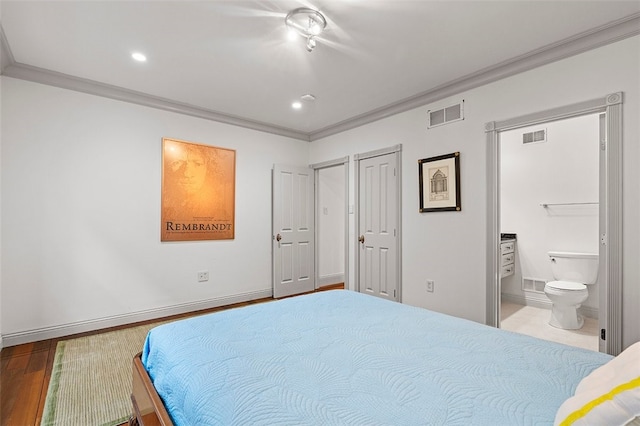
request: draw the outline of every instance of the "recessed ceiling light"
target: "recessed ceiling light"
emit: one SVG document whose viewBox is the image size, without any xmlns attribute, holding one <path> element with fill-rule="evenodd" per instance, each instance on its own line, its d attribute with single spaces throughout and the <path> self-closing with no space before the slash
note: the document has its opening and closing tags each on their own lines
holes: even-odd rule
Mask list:
<svg viewBox="0 0 640 426">
<path fill-rule="evenodd" d="M 131 56 L 133 59 L 139 62 L 145 62 L 147 59 L 145 55 L 141 53 L 137 52 L 133 52 Z"/>
<path fill-rule="evenodd" d="M 294 101 L 296 102 L 293 102 L 291 106 L 292 106 L 293 109 L 301 109 L 302 105 L 302 103 L 298 101 Z"/>
</svg>

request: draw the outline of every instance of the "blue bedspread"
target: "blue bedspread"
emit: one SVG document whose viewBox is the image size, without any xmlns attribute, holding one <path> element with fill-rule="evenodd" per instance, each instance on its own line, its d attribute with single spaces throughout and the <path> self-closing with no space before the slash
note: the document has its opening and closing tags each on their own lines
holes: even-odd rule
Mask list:
<svg viewBox="0 0 640 426">
<path fill-rule="evenodd" d="M 572 394 L 580 379 L 612 357 L 607 355 L 544 341 L 492 328 L 469 321 L 353 292 L 338 290 L 297 297 L 214 313 L 162 325 L 151 330 L 145 343 L 142 360 L 176 425 L 534 425 L 551 424 L 561 403 Z"/>
</svg>

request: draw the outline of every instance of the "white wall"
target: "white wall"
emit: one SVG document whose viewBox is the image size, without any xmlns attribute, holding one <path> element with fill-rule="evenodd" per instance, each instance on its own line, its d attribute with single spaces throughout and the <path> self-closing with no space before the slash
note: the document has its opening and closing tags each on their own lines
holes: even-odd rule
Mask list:
<svg viewBox="0 0 640 426">
<path fill-rule="evenodd" d="M 319 255 L 318 274 L 320 281 L 319 285 L 329 285 L 344 282 L 345 264 L 345 207 L 345 193 L 346 189 L 345 174 L 345 165 L 340 165 L 319 170 L 318 198 L 319 202 L 318 211 L 318 245 Z"/>
<path fill-rule="evenodd" d="M 640 339 L 640 247 L 640 174 L 637 165 L 640 161 L 639 127 L 640 69 L 640 37 L 634 37 L 471 90 L 444 100 L 311 143 L 310 160 L 314 163 L 402 143 L 402 248 L 403 302 L 432 309 L 481 322 L 485 321 L 486 291 L 486 186 L 487 164 L 484 126 L 486 122 L 502 120 L 551 108 L 601 97 L 622 90 L 625 94 L 623 125 L 623 220 L 624 226 L 623 265 L 623 345 L 627 346 Z M 461 176 L 462 212 L 418 213 L 418 159 L 461 151 Z M 426 130 L 426 111 L 448 105 L 465 99 L 465 120 Z M 426 293 L 426 278 L 435 279 L 435 293 Z M 350 225 L 351 254 L 354 247 L 354 222 L 351 216 Z M 353 167 L 351 167 L 350 191 L 353 195 Z"/>
<path fill-rule="evenodd" d="M 308 144 L 301 141 L 2 76 L 2 258 L 1 269 L 2 307 L 2 332 L 8 345 L 7 335 L 24 335 L 41 330 L 53 331 L 73 324 L 86 324 L 89 329 L 106 318 L 128 322 L 132 313 L 163 314 L 166 307 L 189 306 L 205 301 L 228 300 L 229 296 L 260 297 L 271 293 L 271 171 L 273 163 L 307 165 Z M 236 231 L 234 240 L 217 241 L 160 243 L 161 139 L 167 137 L 236 149 Z M 210 282 L 198 283 L 196 273 L 202 270 L 210 271 Z"/>
<path fill-rule="evenodd" d="M 555 206 L 541 207 L 540 203 L 566 203 L 599 202 L 599 114 L 585 116 L 547 123 L 543 125 L 512 130 L 500 133 L 501 177 L 501 232 L 517 233 L 516 275 L 502 279 L 502 293 L 525 297 L 520 277 L 531 278 L 544 281 L 553 281 L 551 264 L 547 251 L 564 251 L 598 253 L 599 247 L 598 205 Z M 547 129 L 547 142 L 522 144 L 522 134 L 541 129 Z M 598 283 L 589 287 L 589 297 L 582 305 L 598 310 Z M 543 293 L 539 298 L 532 294 L 533 299 L 548 300 Z"/>
</svg>

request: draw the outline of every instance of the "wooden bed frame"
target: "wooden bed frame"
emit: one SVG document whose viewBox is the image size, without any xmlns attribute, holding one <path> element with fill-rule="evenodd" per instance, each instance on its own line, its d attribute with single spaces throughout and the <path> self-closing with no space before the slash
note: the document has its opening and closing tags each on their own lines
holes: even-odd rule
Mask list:
<svg viewBox="0 0 640 426">
<path fill-rule="evenodd" d="M 142 363 L 140 351 L 133 359 L 133 378 L 131 399 L 132 403 L 132 413 L 129 422 L 129 426 L 173 426 L 173 423 L 162 401 L 156 391 L 147 372 Z"/>
</svg>

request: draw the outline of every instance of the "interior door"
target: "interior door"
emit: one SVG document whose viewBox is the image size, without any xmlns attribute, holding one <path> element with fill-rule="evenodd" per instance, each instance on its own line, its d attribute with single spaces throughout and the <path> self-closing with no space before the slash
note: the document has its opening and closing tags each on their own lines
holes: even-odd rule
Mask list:
<svg viewBox="0 0 640 426">
<path fill-rule="evenodd" d="M 272 222 L 273 236 L 272 242 L 273 246 L 273 290 L 274 298 L 279 298 L 315 290 L 314 255 L 314 195 L 313 169 L 307 168 L 274 165 L 272 188 L 273 200 L 272 204 L 273 212 Z"/>
<path fill-rule="evenodd" d="M 359 291 L 391 300 L 398 300 L 398 269 L 397 242 L 398 228 L 397 152 L 363 159 L 359 163 L 359 210 Z"/>
</svg>

